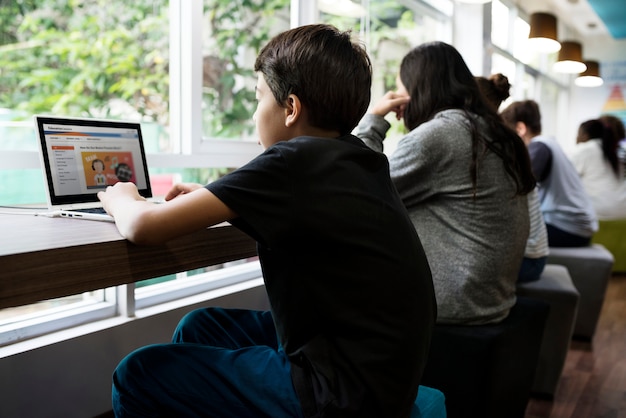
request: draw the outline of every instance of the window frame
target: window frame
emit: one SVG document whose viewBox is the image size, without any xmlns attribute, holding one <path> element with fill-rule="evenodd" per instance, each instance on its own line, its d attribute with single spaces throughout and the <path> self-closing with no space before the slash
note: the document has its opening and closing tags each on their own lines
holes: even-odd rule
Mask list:
<svg viewBox="0 0 626 418">
<path fill-rule="evenodd" d="M 170 52 L 171 56 L 170 79 L 170 135 L 174 149 L 172 153 L 149 153 L 146 158 L 150 169 L 173 168 L 192 168 L 201 167 L 214 168 L 242 166 L 261 152 L 260 146 L 254 141 L 234 141 L 202 138 L 201 100 L 201 89 L 193 87 L 202 85 L 202 48 L 201 41 L 203 0 L 170 0 L 169 8 L 170 18 Z M 197 275 L 192 278 L 173 282 L 152 290 L 143 296 L 136 296 L 134 283 L 105 290 L 106 301 L 86 303 L 77 302 L 61 308 L 46 309 L 34 315 L 27 315 L 12 322 L 0 326 L 0 347 L 88 323 L 118 316 L 133 317 L 137 309 L 142 309 L 222 287 L 257 279 L 262 276 L 259 262 L 249 262 L 242 266 L 229 267 Z M 5 150 L 0 155 L 0 166 L 3 170 L 42 169 L 38 151 Z M 33 122 L 23 121 L 24 127 Z M 292 0 L 293 4 L 304 0 Z"/>
<path fill-rule="evenodd" d="M 248 162 L 262 151 L 257 142 L 249 140 L 243 141 L 202 138 L 202 89 L 196 87 L 202 85 L 202 60 L 203 0 L 170 0 L 170 75 L 170 136 L 173 149 L 172 153 L 149 153 L 146 158 L 150 169 L 187 168 L 205 167 L 210 168 L 237 168 Z M 99 320 L 117 317 L 128 318 L 135 316 L 137 310 L 149 308 L 210 290 L 225 288 L 234 284 L 258 280 L 262 275 L 258 260 L 201 274 L 183 280 L 176 280 L 145 291 L 138 291 L 134 283 L 105 290 L 105 301 L 93 303 L 89 306 L 77 306 L 59 310 L 53 314 L 43 313 L 24 322 L 16 322 L 10 326 L 0 326 L 0 347 L 43 335 Z M 0 155 L 0 168 L 5 169 L 41 169 L 38 151 L 3 151 Z M 290 0 L 291 28 L 316 22 L 319 15 L 316 2 L 308 0 Z M 443 14 L 432 7 L 415 0 L 404 1 L 409 8 L 425 11 L 441 20 Z"/>
</svg>

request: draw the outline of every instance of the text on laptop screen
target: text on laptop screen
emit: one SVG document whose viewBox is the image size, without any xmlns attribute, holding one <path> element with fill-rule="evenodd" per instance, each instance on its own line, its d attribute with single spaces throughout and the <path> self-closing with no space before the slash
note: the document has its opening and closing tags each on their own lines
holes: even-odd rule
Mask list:
<svg viewBox="0 0 626 418">
<path fill-rule="evenodd" d="M 69 120 L 39 118 L 38 125 L 42 149 L 42 162 L 46 171 L 50 196 L 53 204 L 63 204 L 83 201 L 97 201 L 97 192 L 118 182 L 134 182 L 144 197 L 151 197 L 151 193 L 139 123 L 132 123 L 109 121 Z"/>
</svg>

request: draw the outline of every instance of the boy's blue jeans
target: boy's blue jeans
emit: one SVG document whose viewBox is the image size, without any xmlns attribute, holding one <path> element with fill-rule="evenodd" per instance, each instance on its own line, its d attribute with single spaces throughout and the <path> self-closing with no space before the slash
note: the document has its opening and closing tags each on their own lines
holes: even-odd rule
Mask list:
<svg viewBox="0 0 626 418">
<path fill-rule="evenodd" d="M 273 417 L 302 417 L 301 406 L 292 384 L 289 362 L 283 350 L 279 346 L 271 314 L 266 312 L 232 309 L 209 308 L 192 311 L 182 319 L 174 333 L 173 343 L 152 345 L 138 349 L 122 360 L 114 372 L 112 394 L 113 409 L 116 417 Z"/>
</svg>

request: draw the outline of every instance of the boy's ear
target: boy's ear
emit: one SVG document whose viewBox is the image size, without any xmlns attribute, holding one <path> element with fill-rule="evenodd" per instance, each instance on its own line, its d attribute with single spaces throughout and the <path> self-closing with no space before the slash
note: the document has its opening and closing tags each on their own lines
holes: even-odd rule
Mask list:
<svg viewBox="0 0 626 418">
<path fill-rule="evenodd" d="M 516 131 L 520 137 L 524 137 L 526 135 L 527 131 L 527 127 L 525 123 L 520 121 L 517 121 L 515 127 Z"/>
<path fill-rule="evenodd" d="M 285 127 L 291 127 L 296 123 L 300 117 L 302 112 L 302 105 L 300 99 L 294 94 L 290 94 L 287 99 L 285 109 Z"/>
</svg>

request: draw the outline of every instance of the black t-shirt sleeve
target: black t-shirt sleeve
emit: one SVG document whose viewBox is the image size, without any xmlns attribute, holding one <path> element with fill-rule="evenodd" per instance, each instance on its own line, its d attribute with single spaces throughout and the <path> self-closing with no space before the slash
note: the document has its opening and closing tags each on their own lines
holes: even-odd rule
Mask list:
<svg viewBox="0 0 626 418">
<path fill-rule="evenodd" d="M 533 173 L 536 179 L 540 182 L 546 179 L 549 174 L 550 174 L 552 162 L 552 154 L 550 148 L 545 144 L 541 142 L 531 142 L 528 147 Z"/>
<path fill-rule="evenodd" d="M 230 223 L 245 232 L 259 242 L 269 243 L 281 232 L 281 225 L 285 224 L 290 212 L 290 204 L 293 191 L 290 183 L 292 178 L 288 165 L 278 147 L 270 147 L 263 153 L 242 167 L 205 186 L 210 191 L 239 216 Z"/>
</svg>

